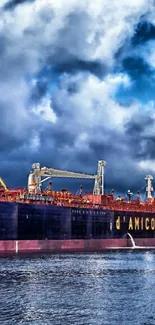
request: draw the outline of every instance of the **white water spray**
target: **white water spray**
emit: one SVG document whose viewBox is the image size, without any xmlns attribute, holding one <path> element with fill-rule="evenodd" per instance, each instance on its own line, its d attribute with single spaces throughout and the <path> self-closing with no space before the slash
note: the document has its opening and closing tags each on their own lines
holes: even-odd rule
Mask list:
<svg viewBox="0 0 155 325">
<path fill-rule="evenodd" d="M 133 238 L 130 233 L 127 233 L 127 234 L 130 238 L 132 246 L 132 248 L 136 248 L 137 247 Z"/>
<path fill-rule="evenodd" d="M 111 249 L 113 249 L 118 250 L 116 249 L 124 250 L 135 249 L 136 251 L 136 249 L 140 250 L 138 249 L 144 250 L 148 250 L 152 249 L 150 250 L 155 250 L 155 246 L 137 246 L 131 234 L 129 233 L 128 233 L 125 235 L 129 236 L 132 246 L 131 247 L 127 246 L 123 247 L 111 247 Z"/>
<path fill-rule="evenodd" d="M 130 233 L 127 233 L 127 234 L 130 238 L 132 246 L 131 248 L 134 249 L 143 249 L 144 250 L 155 249 L 155 246 L 138 246 L 136 245 L 134 240 Z"/>
</svg>

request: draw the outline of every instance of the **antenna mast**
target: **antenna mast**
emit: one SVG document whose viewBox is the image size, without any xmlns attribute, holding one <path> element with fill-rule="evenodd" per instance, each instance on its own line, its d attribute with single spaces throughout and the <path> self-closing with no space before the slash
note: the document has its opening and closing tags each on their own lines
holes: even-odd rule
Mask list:
<svg viewBox="0 0 155 325">
<path fill-rule="evenodd" d="M 147 194 L 147 198 L 149 199 L 152 198 L 151 192 L 153 191 L 152 183 L 153 177 L 152 175 L 146 175 L 145 179 L 147 182 L 146 190 Z"/>
</svg>

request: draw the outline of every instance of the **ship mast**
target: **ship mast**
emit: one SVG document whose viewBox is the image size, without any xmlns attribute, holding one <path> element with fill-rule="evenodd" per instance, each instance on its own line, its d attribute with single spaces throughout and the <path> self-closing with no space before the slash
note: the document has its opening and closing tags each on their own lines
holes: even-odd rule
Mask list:
<svg viewBox="0 0 155 325">
<path fill-rule="evenodd" d="M 147 194 L 147 198 L 149 199 L 152 198 L 152 194 L 151 194 L 153 190 L 152 184 L 153 176 L 151 175 L 146 175 L 145 179 L 147 182 L 146 190 Z"/>
<path fill-rule="evenodd" d="M 97 195 L 104 195 L 104 167 L 106 166 L 106 162 L 102 160 L 98 161 L 98 169 L 94 185 L 94 189 L 93 193 Z"/>
</svg>

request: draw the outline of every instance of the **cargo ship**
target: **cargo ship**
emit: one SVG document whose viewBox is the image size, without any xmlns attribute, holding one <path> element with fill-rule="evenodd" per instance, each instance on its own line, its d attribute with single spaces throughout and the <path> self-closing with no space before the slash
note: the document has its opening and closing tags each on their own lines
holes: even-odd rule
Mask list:
<svg viewBox="0 0 155 325">
<path fill-rule="evenodd" d="M 2 178 L 0 178 L 0 253 L 12 253 L 57 252 L 100 252 L 108 249 L 155 248 L 155 200 L 152 196 L 152 176 L 148 174 L 145 178 L 147 185 L 146 189 L 147 193 L 147 198 L 145 202 L 141 201 L 140 192 L 137 192 L 136 198 L 133 200 L 133 193 L 129 190 L 125 198 L 120 196 L 116 197 L 113 189 L 109 194 L 104 191 L 104 170 L 106 165 L 106 161 L 100 160 L 98 163 L 97 175 L 84 174 L 44 167 L 40 167 L 40 163 L 33 163 L 31 172 L 28 177 L 28 184 L 26 189 L 21 188 L 9 189 L 5 184 Z M 94 180 L 94 188 L 92 192 L 85 194 L 81 185 L 77 194 L 70 193 L 68 190 L 54 191 L 52 183 L 52 177 L 64 178 L 83 179 L 90 179 Z M 48 180 L 48 187 L 43 190 L 43 183 Z"/>
</svg>

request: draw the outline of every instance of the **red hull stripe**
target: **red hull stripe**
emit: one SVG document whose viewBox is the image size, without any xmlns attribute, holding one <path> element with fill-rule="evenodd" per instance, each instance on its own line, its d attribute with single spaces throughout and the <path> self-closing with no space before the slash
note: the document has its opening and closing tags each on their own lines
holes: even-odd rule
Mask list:
<svg viewBox="0 0 155 325">
<path fill-rule="evenodd" d="M 16 240 L 10 241 L 0 241 L 0 253 L 19 253 L 26 252 L 24 253 L 45 252 L 99 252 L 108 249 L 130 248 L 132 246 L 130 239 L 100 239 L 82 240 L 78 240 L 24 240 L 14 241 Z M 135 244 L 141 248 L 150 247 L 155 249 L 155 238 L 139 238 L 135 240 Z"/>
</svg>

